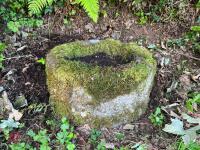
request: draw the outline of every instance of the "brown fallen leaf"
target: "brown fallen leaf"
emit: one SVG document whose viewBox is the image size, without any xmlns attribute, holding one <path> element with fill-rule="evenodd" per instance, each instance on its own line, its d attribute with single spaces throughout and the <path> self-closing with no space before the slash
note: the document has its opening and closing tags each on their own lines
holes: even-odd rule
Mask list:
<svg viewBox="0 0 200 150">
<path fill-rule="evenodd" d="M 167 49 L 164 43 L 164 41 L 161 41 L 161 48 L 166 50 Z"/>
<path fill-rule="evenodd" d="M 106 143 L 105 145 L 106 149 L 115 149 L 115 145 L 112 143 Z"/>
<path fill-rule="evenodd" d="M 180 76 L 179 79 L 182 85 L 185 86 L 190 86 L 191 84 L 190 76 L 185 74 L 184 74 Z"/>
<path fill-rule="evenodd" d="M 86 137 L 84 138 L 88 138 L 90 134 L 91 130 L 90 126 L 87 124 L 84 125 L 79 127 L 78 126 L 77 130 L 81 136 Z"/>
<path fill-rule="evenodd" d="M 191 75 L 192 80 L 196 82 L 200 82 L 200 73 L 197 75 Z"/>
<path fill-rule="evenodd" d="M 123 128 L 125 130 L 133 130 L 135 126 L 130 124 L 126 124 Z"/>
</svg>

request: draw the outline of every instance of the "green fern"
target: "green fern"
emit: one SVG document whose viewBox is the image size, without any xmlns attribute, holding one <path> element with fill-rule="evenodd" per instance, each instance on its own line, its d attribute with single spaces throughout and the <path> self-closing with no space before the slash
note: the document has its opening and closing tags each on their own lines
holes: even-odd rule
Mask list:
<svg viewBox="0 0 200 150">
<path fill-rule="evenodd" d="M 41 12 L 43 8 L 49 5 L 49 6 L 52 5 L 52 4 L 54 0 L 33 0 L 29 2 L 29 12 L 32 14 L 37 14 Z"/>
<path fill-rule="evenodd" d="M 87 13 L 90 18 L 95 22 L 97 22 L 98 18 L 99 10 L 99 0 L 75 0 L 76 2 L 82 6 L 83 6 L 83 7 Z M 40 11 L 42 11 L 44 7 L 52 5 L 52 3 L 56 0 L 31 0 L 29 3 L 29 12 L 32 14 L 38 14 L 42 12 Z"/>
<path fill-rule="evenodd" d="M 95 22 L 97 22 L 98 18 L 99 8 L 99 1 L 97 0 L 76 0 L 76 2 L 83 6 L 83 7 L 88 14 L 91 19 Z"/>
</svg>

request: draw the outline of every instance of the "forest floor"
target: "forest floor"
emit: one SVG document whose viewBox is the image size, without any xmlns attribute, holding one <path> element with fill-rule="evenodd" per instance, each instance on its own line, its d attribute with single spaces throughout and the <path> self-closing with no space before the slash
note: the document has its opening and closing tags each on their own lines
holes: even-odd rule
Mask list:
<svg viewBox="0 0 200 150">
<path fill-rule="evenodd" d="M 62 21 L 63 17 L 61 11 L 52 16 L 46 16 L 46 24 L 40 28 L 31 31 L 25 30 L 23 33 L 10 35 L 6 34 L 1 35 L 1 40 L 9 43 L 7 48 L 4 53 L 6 58 L 4 62 L 4 68 L 0 74 L 0 86 L 8 93 L 8 98 L 16 109 L 23 113 L 23 116 L 19 122 L 24 123 L 24 127 L 15 131 L 11 132 L 8 142 L 23 140 L 27 141 L 31 140 L 24 135 L 26 131 L 32 129 L 36 131 L 47 128 L 49 132 L 53 132 L 50 127 L 46 123 L 47 120 L 54 120 L 58 121 L 48 103 L 49 95 L 46 83 L 45 65 L 38 62 L 37 60 L 45 57 L 49 50 L 56 45 L 77 40 L 100 39 L 112 38 L 127 42 L 133 41 L 149 49 L 157 60 L 158 66 L 155 82 L 151 95 L 148 109 L 144 115 L 139 119 L 129 124 L 125 124 L 113 129 L 105 128 L 101 129 L 101 135 L 100 140 L 105 141 L 107 149 L 115 147 L 127 146 L 131 147 L 137 143 L 144 144 L 151 150 L 172 149 L 180 137 L 166 133 L 162 129 L 165 125 L 158 127 L 152 124 L 148 117 L 158 107 L 163 107 L 162 111 L 165 117 L 165 124 L 170 123 L 170 118 L 180 117 L 181 112 L 185 111 L 184 106 L 190 92 L 200 92 L 200 55 L 193 52 L 191 48 L 181 43 L 181 40 L 190 29 L 190 27 L 195 21 L 197 14 L 192 10 L 188 11 L 186 22 L 173 21 L 166 23 L 148 23 L 145 25 L 139 25 L 136 17 L 130 14 L 128 10 L 121 8 L 119 16 L 115 16 L 115 13 L 110 10 L 106 17 L 101 17 L 97 24 L 93 23 L 86 17 L 84 13 L 77 16 L 72 17 L 70 23 L 64 25 Z M 77 126 L 71 119 L 70 123 L 75 127 L 75 132 L 77 136 L 74 141 L 79 149 L 94 149 L 89 140 L 90 131 L 92 130 L 88 125 L 82 126 Z M 24 98 L 27 103 L 19 106 L 16 102 L 19 97 Z M 189 114 L 193 116 L 199 116 L 200 112 Z M 3 145 L 0 149 L 5 149 Z M 175 42 L 171 45 L 168 43 Z M 120 8 L 112 8 L 117 10 Z M 122 137 L 115 137 L 117 135 Z"/>
</svg>

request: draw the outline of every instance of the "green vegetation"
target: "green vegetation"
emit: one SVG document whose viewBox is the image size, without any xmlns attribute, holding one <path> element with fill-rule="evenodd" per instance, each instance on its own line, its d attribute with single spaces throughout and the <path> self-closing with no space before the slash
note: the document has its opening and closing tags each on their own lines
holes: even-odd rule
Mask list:
<svg viewBox="0 0 200 150">
<path fill-rule="evenodd" d="M 97 22 L 99 13 L 99 1 L 97 0 L 75 0 L 75 3 L 77 3 L 81 5 L 85 10 L 88 14 L 91 19 L 95 22 Z M 45 8 L 47 6 L 51 6 L 53 2 L 57 3 L 56 2 L 55 0 L 31 0 L 29 3 L 29 10 L 31 14 L 40 14 L 42 12 L 43 8 Z"/>
<path fill-rule="evenodd" d="M 197 107 L 200 103 L 200 93 L 196 92 L 197 93 L 193 93 L 189 95 L 189 99 L 186 101 L 186 106 L 188 110 L 193 112 L 195 108 L 196 109 Z"/>
<path fill-rule="evenodd" d="M 27 11 L 27 1 L 22 0 L 14 1 L 14 2 L 11 0 L 0 0 L 0 15 L 2 19 L 1 18 L 0 27 L 2 27 L 4 23 L 5 24 L 7 25 L 7 29 L 10 31 L 15 32 L 19 32 L 21 28 L 32 28 L 41 26 L 43 23 L 43 22 L 39 16 L 37 17 L 29 17 Z"/>
<path fill-rule="evenodd" d="M 164 122 L 164 116 L 161 111 L 160 107 L 157 107 L 154 113 L 151 113 L 151 115 L 149 117 L 150 120 L 153 125 L 158 126 L 162 126 Z"/>
<path fill-rule="evenodd" d="M 49 146 L 53 144 L 53 146 L 59 147 L 59 149 L 74 150 L 75 150 L 76 147 L 72 140 L 76 138 L 75 134 L 73 132 L 73 127 L 71 127 L 67 119 L 66 118 L 62 118 L 59 131 L 56 126 L 53 127 L 51 132 L 46 129 L 42 129 L 37 132 L 38 133 L 35 132 L 31 129 L 27 131 L 27 135 L 38 145 L 40 150 L 49 150 L 53 149 Z M 4 135 L 3 139 L 8 140 L 10 137 L 10 132 L 14 131 L 13 130 L 21 127 L 22 129 L 22 124 L 11 119 L 7 119 L 9 120 L 2 120 L 0 126 L 0 127 L 3 131 Z M 9 146 L 11 149 L 12 150 L 25 150 L 29 149 L 30 150 L 34 150 L 37 148 L 39 148 L 31 144 L 32 142 L 28 143 L 30 142 L 21 141 L 9 144 Z M 58 131 L 56 133 L 52 132 L 54 130 Z M 53 121 L 51 121 L 51 123 L 53 122 L 55 125 L 55 122 Z M 55 136 L 57 138 L 52 138 Z M 16 131 L 16 133 L 14 132 L 16 135 L 17 133 Z M 0 137 L 1 139 L 1 135 Z"/>
<path fill-rule="evenodd" d="M 145 49 L 138 46 L 134 43 L 127 44 L 123 44 L 118 41 L 115 41 L 110 39 L 102 41 L 98 44 L 83 47 L 85 45 L 81 42 L 74 42 L 69 44 L 65 44 L 58 47 L 55 47 L 52 51 L 53 55 L 60 59 L 60 67 L 56 68 L 57 75 L 51 75 L 53 76 L 57 76 L 61 80 L 64 75 L 65 77 L 65 82 L 69 82 L 69 85 L 73 84 L 76 85 L 80 85 L 84 86 L 89 94 L 93 95 L 95 99 L 97 105 L 100 98 L 110 99 L 115 97 L 118 95 L 128 93 L 143 80 L 147 78 L 148 72 L 148 68 L 145 63 L 150 63 L 153 67 L 156 63 L 152 56 L 152 54 Z M 126 63 L 128 56 L 132 55 L 136 55 L 144 59 L 142 63 L 136 64 L 132 59 L 130 63 L 132 67 L 125 67 L 124 71 L 119 70 L 113 71 L 113 68 L 109 66 L 107 67 L 103 67 L 96 65 L 90 65 L 86 63 L 83 63 L 79 61 L 71 61 L 71 59 L 95 54 L 96 53 L 105 53 L 110 56 L 114 58 L 114 57 L 119 55 L 123 58 Z M 91 77 L 95 78 L 95 80 L 91 80 Z M 83 81 L 82 77 L 86 78 Z M 47 70 L 47 73 L 51 71 Z M 107 89 L 104 89 L 106 85 Z M 65 75 L 68 73 L 70 75 Z M 67 72 L 64 70 L 68 70 Z"/>
<path fill-rule="evenodd" d="M 188 38 L 188 44 L 192 45 L 193 51 L 199 53 L 200 55 L 200 44 L 199 40 L 200 36 L 200 26 L 192 26 L 191 29 L 191 31 L 187 33 L 186 38 L 187 40 Z"/>
<path fill-rule="evenodd" d="M 43 65 L 45 65 L 46 61 L 45 58 L 41 58 L 37 60 L 37 62 Z"/>
<path fill-rule="evenodd" d="M 187 144 L 183 144 L 185 143 L 181 140 L 179 140 L 176 144 L 176 150 L 199 150 L 200 148 L 200 144 L 196 142 L 190 142 L 189 144 L 185 145 Z"/>
<path fill-rule="evenodd" d="M 49 136 L 47 134 L 47 130 L 41 130 L 37 133 L 39 134 L 37 134 L 31 130 L 30 129 L 27 133 L 27 135 L 28 135 L 33 138 L 33 140 L 39 143 L 40 145 L 40 150 L 50 150 L 50 148 L 48 144 L 49 144 L 50 140 Z"/>
<path fill-rule="evenodd" d="M 3 63 L 2 65 L 4 58 L 3 51 L 5 50 L 6 46 L 5 44 L 0 42 L 0 69 L 4 68 L 3 67 Z"/>
<path fill-rule="evenodd" d="M 2 129 L 5 139 L 8 140 L 10 131 L 11 131 L 15 128 L 19 128 L 20 127 L 20 123 L 13 120 L 14 119 L 9 119 L 7 120 L 1 120 L 0 127 L 0 129 Z"/>
<path fill-rule="evenodd" d="M 105 150 L 110 146 L 115 150 L 144 150 L 156 148 L 160 139 L 167 143 L 170 138 L 174 145 L 173 150 L 200 150 L 199 138 L 200 124 L 199 110 L 200 102 L 200 92 L 194 92 L 199 90 L 199 71 L 200 37 L 200 0 L 107 0 L 103 1 L 97 0 L 0 0 L 0 71 L 0 106 L 2 101 L 2 91 L 8 92 L 9 100 L 11 97 L 11 103 L 15 103 L 15 98 L 19 93 L 23 93 L 28 102 L 25 108 L 19 108 L 25 117 L 18 121 L 11 119 L 0 120 L 0 149 L 23 150 L 43 150 L 60 149 L 73 150 L 78 149 L 80 143 L 95 150 Z M 76 51 L 80 46 L 74 47 L 73 43 L 66 48 L 64 44 L 60 50 L 63 51 L 63 55 L 58 55 L 62 60 L 61 64 L 69 63 L 69 67 L 57 69 L 57 76 L 62 77 L 67 69 L 70 71 L 66 80 L 71 81 L 75 84 L 82 84 L 95 98 L 95 102 L 90 103 L 90 105 L 98 105 L 100 98 L 112 98 L 119 94 L 129 93 L 141 81 L 145 79 L 148 72 L 146 62 L 156 66 L 156 61 L 152 58 L 155 56 L 158 62 L 158 75 L 156 79 L 159 84 L 155 83 L 155 86 L 160 85 L 161 93 L 159 91 L 157 96 L 159 105 L 151 114 L 148 114 L 150 122 L 146 123 L 148 128 L 151 124 L 160 133 L 166 132 L 162 138 L 158 139 L 158 134 L 152 133 L 149 134 L 140 132 L 140 127 L 145 130 L 146 122 L 133 123 L 129 130 L 121 128 L 112 134 L 114 141 L 110 139 L 106 140 L 102 131 L 92 128 L 89 137 L 85 139 L 76 129 L 77 125 L 71 124 L 76 121 L 63 118 L 60 122 L 51 118 L 46 119 L 48 104 L 44 103 L 37 105 L 32 103 L 31 96 L 27 94 L 29 89 L 29 84 L 33 88 L 38 85 L 38 90 L 44 86 L 37 83 L 33 83 L 35 76 L 26 77 L 28 73 L 33 67 L 42 72 L 46 64 L 45 51 L 40 56 L 40 52 L 33 52 L 34 60 L 25 57 L 30 53 L 35 41 L 38 45 L 43 46 L 43 40 L 38 42 L 36 38 L 44 38 L 40 30 L 47 31 L 53 31 L 55 22 L 59 22 L 56 26 L 56 30 L 63 28 L 60 32 L 73 34 L 74 30 L 70 31 L 76 25 L 76 21 L 82 17 L 82 12 L 92 20 L 85 19 L 76 30 L 85 39 L 97 37 L 101 39 L 113 36 L 114 31 L 120 32 L 120 40 L 127 41 L 133 41 L 135 35 L 131 32 L 132 28 L 145 33 L 135 33 L 141 36 L 139 44 L 147 47 L 153 54 L 137 46 L 133 43 L 129 46 L 125 45 L 119 46 L 119 42 L 112 51 L 106 51 L 112 43 L 112 39 L 107 41 L 105 48 L 100 48 L 110 56 L 114 57 L 118 55 L 122 56 L 125 61 L 132 53 L 137 54 L 143 58 L 141 63 L 131 62 L 123 68 L 114 71 L 111 67 L 105 67 L 101 73 L 101 66 L 88 64 L 69 60 L 78 57 L 92 55 L 97 52 L 90 49 L 83 49 Z M 170 83 L 163 80 L 174 78 L 173 79 L 177 89 L 172 92 L 166 94 L 166 90 Z M 92 24 L 95 33 L 85 34 L 84 30 L 85 24 Z M 152 42 L 166 29 L 172 29 L 170 33 L 163 37 L 156 43 Z M 183 88 L 180 84 L 179 74 L 188 76 L 182 80 L 190 84 Z M 68 112 L 67 106 L 60 105 L 58 109 Z M 14 82 L 17 82 L 24 79 L 26 83 L 16 86 Z M 24 50 L 20 50 L 21 46 L 28 44 L 28 51 Z M 27 41 L 23 41 L 23 32 L 27 32 Z M 35 124 L 32 124 L 32 117 L 39 114 L 36 120 L 34 117 Z M 37 101 L 42 101 L 43 95 L 33 100 Z M 110 119 L 104 118 L 106 124 L 112 123 Z M 59 95 L 58 100 L 63 101 L 64 95 Z M 92 117 L 95 123 L 103 121 Z M 147 40 L 152 35 L 156 34 L 154 39 Z M 16 38 L 13 43 L 8 41 L 13 37 Z M 177 67 L 179 69 L 178 73 L 172 69 Z M 59 84 L 68 81 L 57 81 L 58 86 Z M 83 76 L 87 76 L 87 80 L 82 80 Z M 166 133 L 172 134 L 176 136 L 168 136 Z M 26 85 L 26 90 L 20 88 Z M 81 122 L 81 117 L 75 119 Z M 102 80 L 103 74 L 107 79 Z M 0 118 L 4 118 L 4 115 L 0 114 Z M 96 50 L 100 47 L 97 43 Z M 12 61 L 19 65 L 13 65 Z M 55 79 L 53 73 L 51 79 Z M 136 128 L 139 132 L 131 129 Z M 15 90 L 19 87 L 21 91 Z M 120 50 L 123 49 L 123 56 Z M 99 26 L 104 29 L 99 30 Z M 132 37 L 126 35 L 130 33 Z M 134 48 L 130 52 L 130 47 Z M 164 64 L 172 63 L 168 66 Z M 192 76 L 196 76 L 195 81 Z M 15 95 L 11 95 L 13 90 Z M 113 121 L 118 119 L 113 117 Z M 129 118 L 133 119 L 132 114 Z M 69 84 L 69 93 L 71 84 Z M 60 87 L 61 90 L 66 87 Z M 25 61 L 26 65 L 22 66 Z M 163 131 L 160 129 L 164 126 Z M 167 55 L 167 59 L 163 58 Z M 110 90 L 105 89 L 106 86 Z M 180 92 L 178 88 L 182 88 Z M 143 136 L 140 140 L 139 136 Z M 145 38 L 143 34 L 147 35 Z M 166 135 L 168 139 L 165 140 Z"/>
<path fill-rule="evenodd" d="M 130 110 L 125 110 L 117 116 L 113 116 L 112 120 L 108 117 L 98 118 L 87 112 L 84 113 L 88 116 L 83 119 L 80 113 L 73 113 L 69 104 L 68 105 L 70 93 L 74 89 L 78 91 L 84 89 L 84 92 L 90 96 L 90 101 L 86 103 L 85 101 L 80 100 L 79 104 L 84 106 L 89 104 L 91 106 L 96 107 L 103 102 L 105 102 L 113 99 L 120 95 L 130 94 L 130 92 L 135 92 L 136 88 L 140 84 L 144 85 L 150 72 L 154 75 L 156 70 L 156 64 L 155 60 L 150 52 L 146 48 L 141 47 L 134 43 L 123 43 L 117 40 L 110 39 L 106 39 L 98 43 L 93 44 L 89 44 L 82 41 L 78 41 L 65 44 L 55 47 L 51 51 L 47 56 L 47 61 L 46 65 L 51 64 L 52 61 L 57 63 L 57 67 L 46 67 L 47 77 L 48 75 L 47 82 L 48 86 L 54 88 L 49 88 L 50 93 L 57 89 L 59 92 L 59 94 L 55 93 L 50 97 L 51 102 L 55 108 L 55 112 L 61 115 L 67 115 L 71 119 L 76 120 L 77 124 L 83 124 L 85 121 L 93 125 L 93 127 L 99 127 L 100 125 L 109 126 L 123 118 L 124 115 L 132 119 L 142 112 L 146 107 L 139 108 L 141 107 L 136 108 L 133 113 L 128 111 Z M 84 58 L 94 56 L 99 53 L 108 55 L 112 60 L 116 57 L 120 57 L 124 63 L 121 68 L 116 67 L 111 65 L 106 66 L 102 66 L 97 63 L 91 64 L 80 60 Z M 146 106 L 146 104 L 141 102 L 142 103 L 136 104 L 139 106 Z M 142 91 L 143 87 L 140 86 L 138 91 Z M 139 64 L 135 58 L 137 58 L 141 60 Z M 66 88 L 61 88 L 64 86 Z M 130 113 L 130 115 L 126 114 Z"/>
</svg>

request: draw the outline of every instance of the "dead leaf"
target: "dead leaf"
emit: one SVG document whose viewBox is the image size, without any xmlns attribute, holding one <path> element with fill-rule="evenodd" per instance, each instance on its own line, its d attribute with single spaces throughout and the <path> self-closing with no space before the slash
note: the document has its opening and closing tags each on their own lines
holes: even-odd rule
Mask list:
<svg viewBox="0 0 200 150">
<path fill-rule="evenodd" d="M 185 86 L 190 86 L 191 84 L 190 77 L 188 75 L 184 74 L 182 75 L 181 75 L 179 79 L 182 85 Z"/>
<path fill-rule="evenodd" d="M 9 118 L 11 119 L 15 119 L 13 120 L 19 121 L 22 117 L 24 115 L 17 110 L 13 109 L 12 112 L 9 113 Z"/>
<path fill-rule="evenodd" d="M 170 111 L 170 116 L 173 117 L 180 119 L 182 118 L 173 111 Z"/>
<path fill-rule="evenodd" d="M 78 126 L 77 130 L 81 136 L 85 137 L 89 137 L 91 130 L 90 126 L 87 124 L 84 125 L 79 127 Z"/>
<path fill-rule="evenodd" d="M 125 130 L 133 130 L 134 129 L 134 125 L 128 124 L 127 124 L 122 128 Z"/>
<path fill-rule="evenodd" d="M 115 149 L 115 145 L 112 143 L 106 143 L 105 145 L 106 149 Z"/>
<path fill-rule="evenodd" d="M 173 113 L 175 112 L 171 110 L 175 108 L 173 107 L 177 108 L 177 106 L 181 105 L 177 103 L 174 103 L 166 106 L 161 106 L 161 110 L 162 110 L 166 113 L 171 116 L 181 118 L 175 113 Z"/>
<path fill-rule="evenodd" d="M 191 76 L 192 80 L 196 82 L 199 82 L 200 80 L 200 72 L 199 74 L 194 76 L 192 74 Z"/>
<path fill-rule="evenodd" d="M 19 121 L 23 115 L 23 114 L 18 111 L 19 110 L 14 109 L 13 105 L 12 104 L 8 98 L 6 91 L 4 91 L 2 95 L 3 101 L 3 107 L 7 110 L 9 114 L 9 118 L 12 119 L 16 119 L 14 120 Z"/>
<path fill-rule="evenodd" d="M 161 48 L 166 50 L 167 49 L 163 41 L 161 41 Z"/>
</svg>

